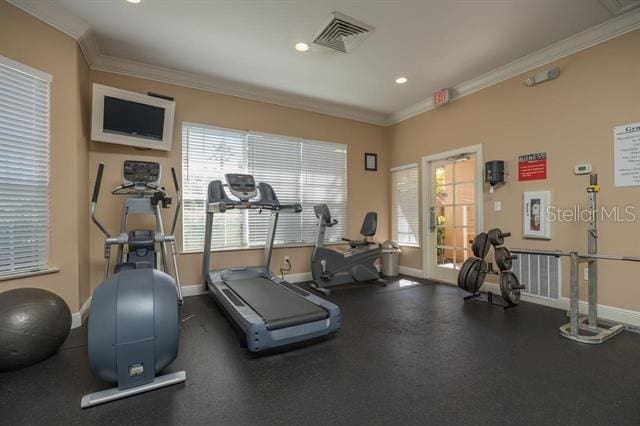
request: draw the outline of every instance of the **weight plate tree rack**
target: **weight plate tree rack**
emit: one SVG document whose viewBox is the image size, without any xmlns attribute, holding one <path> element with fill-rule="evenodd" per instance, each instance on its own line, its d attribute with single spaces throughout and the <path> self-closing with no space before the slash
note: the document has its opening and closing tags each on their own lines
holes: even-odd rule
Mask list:
<svg viewBox="0 0 640 426">
<path fill-rule="evenodd" d="M 512 249 L 512 253 L 545 255 L 570 258 L 570 303 L 569 312 L 570 322 L 560 327 L 560 332 L 563 337 L 583 343 L 594 344 L 600 344 L 622 332 L 625 328 L 625 324 L 616 324 L 609 327 L 604 327 L 598 324 L 597 273 L 597 260 L 607 260 L 640 262 L 640 257 L 597 254 L 597 234 L 596 195 L 600 190 L 598 183 L 597 174 L 591 174 L 590 183 L 587 188 L 588 198 L 588 207 L 590 214 L 590 220 L 587 232 L 588 248 L 588 253 L 580 253 L 576 251 L 544 250 Z M 588 263 L 588 316 L 581 317 L 579 311 L 579 267 L 580 263 Z"/>
<path fill-rule="evenodd" d="M 506 247 L 495 247 L 504 243 L 504 238 L 511 236 L 509 232 L 504 233 L 496 227 L 487 233 L 479 233 L 471 242 L 474 256 L 467 259 L 463 264 L 458 275 L 458 287 L 471 294 L 464 297 L 465 301 L 478 301 L 502 307 L 506 310 L 517 306 L 520 300 L 520 291 L 526 287 L 519 284 L 518 277 L 511 271 L 512 261 L 518 257 L 511 254 Z M 489 290 L 485 295 L 479 291 L 487 274 L 498 275 L 500 279 L 499 285 L 503 303 L 494 300 L 494 294 Z M 496 261 L 499 268 L 499 272 L 493 270 L 492 265 L 487 263 L 484 259 L 492 246 L 494 246 Z"/>
</svg>

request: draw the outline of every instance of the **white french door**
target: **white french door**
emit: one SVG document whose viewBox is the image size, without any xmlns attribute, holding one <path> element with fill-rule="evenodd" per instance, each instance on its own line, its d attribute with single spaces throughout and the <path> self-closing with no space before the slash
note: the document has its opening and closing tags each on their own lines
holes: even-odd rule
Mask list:
<svg viewBox="0 0 640 426">
<path fill-rule="evenodd" d="M 431 279 L 448 282 L 455 282 L 462 263 L 472 255 L 470 242 L 481 227 L 482 217 L 482 154 L 481 145 L 459 150 L 451 151 L 423 158 L 423 176 L 425 181 L 423 187 L 425 204 L 423 209 L 425 228 L 423 261 L 427 275 Z"/>
</svg>

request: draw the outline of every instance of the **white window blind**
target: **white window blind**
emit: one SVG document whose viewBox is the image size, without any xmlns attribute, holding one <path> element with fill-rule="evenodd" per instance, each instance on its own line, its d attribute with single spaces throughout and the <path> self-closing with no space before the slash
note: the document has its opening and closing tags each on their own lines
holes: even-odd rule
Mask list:
<svg viewBox="0 0 640 426">
<path fill-rule="evenodd" d="M 224 181 L 224 173 L 248 173 L 253 175 L 256 181 L 270 183 L 282 204 L 302 203 L 303 214 L 280 214 L 275 244 L 314 243 L 317 228 L 313 205 L 326 202 L 340 224 L 327 231 L 326 241 L 338 241 L 345 235 L 346 207 L 346 145 L 268 134 L 233 130 L 188 123 L 183 123 L 183 185 L 184 189 L 183 238 L 183 251 L 201 251 L 203 247 L 206 191 L 209 181 L 216 179 Z M 261 246 L 265 242 L 270 216 L 269 212 L 252 210 L 231 211 L 215 215 L 212 242 L 212 248 Z"/>
<path fill-rule="evenodd" d="M 392 239 L 403 245 L 419 246 L 419 239 L 418 176 L 418 171 L 417 166 L 392 171 Z"/>
<path fill-rule="evenodd" d="M 0 277 L 46 269 L 48 265 L 49 231 L 49 96 L 50 76 L 0 56 L 0 260 Z"/>
</svg>

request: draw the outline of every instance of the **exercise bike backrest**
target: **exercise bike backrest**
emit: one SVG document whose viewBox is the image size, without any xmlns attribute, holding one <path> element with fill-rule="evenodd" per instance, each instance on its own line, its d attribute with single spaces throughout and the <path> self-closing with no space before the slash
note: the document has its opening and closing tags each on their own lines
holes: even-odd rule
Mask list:
<svg viewBox="0 0 640 426">
<path fill-rule="evenodd" d="M 368 212 L 364 219 L 361 227 L 360 234 L 366 237 L 372 237 L 376 234 L 377 228 L 377 212 Z"/>
</svg>

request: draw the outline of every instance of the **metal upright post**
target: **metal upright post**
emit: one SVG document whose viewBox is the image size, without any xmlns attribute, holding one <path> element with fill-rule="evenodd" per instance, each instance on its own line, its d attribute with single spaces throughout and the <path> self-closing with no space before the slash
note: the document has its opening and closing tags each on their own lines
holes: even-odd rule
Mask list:
<svg viewBox="0 0 640 426">
<path fill-rule="evenodd" d="M 588 231 L 588 254 L 593 255 L 597 254 L 597 219 L 598 213 L 596 209 L 596 195 L 599 191 L 598 178 L 597 174 L 590 174 L 590 183 L 588 189 L 588 206 L 590 214 L 590 221 Z M 590 327 L 597 327 L 597 301 L 598 297 L 597 290 L 597 259 L 594 257 L 588 259 L 588 322 Z"/>
<path fill-rule="evenodd" d="M 266 237 L 264 255 L 264 267 L 269 270 L 272 254 L 273 245 L 275 240 L 275 236 L 279 214 L 279 211 L 276 209 L 271 211 L 271 215 L 270 219 L 269 226 Z"/>
<path fill-rule="evenodd" d="M 212 238 L 211 234 L 213 225 L 214 213 L 212 209 L 210 203 L 207 205 L 205 229 L 204 244 L 202 267 L 202 276 L 204 289 L 206 290 L 207 286 L 207 277 L 209 273 L 211 252 Z"/>
<path fill-rule="evenodd" d="M 579 265 L 579 260 L 578 253 L 574 252 L 570 252 L 570 307 L 569 311 L 570 317 L 570 334 L 573 336 L 578 336 L 579 318 L 579 284 L 578 279 L 579 275 L 578 271 Z"/>
<path fill-rule="evenodd" d="M 154 211 L 157 223 L 156 231 L 162 236 L 162 241 L 160 242 L 161 252 L 161 260 L 164 273 L 169 273 L 168 262 L 168 253 L 165 237 L 160 208 L 159 202 L 155 207 Z"/>
</svg>

